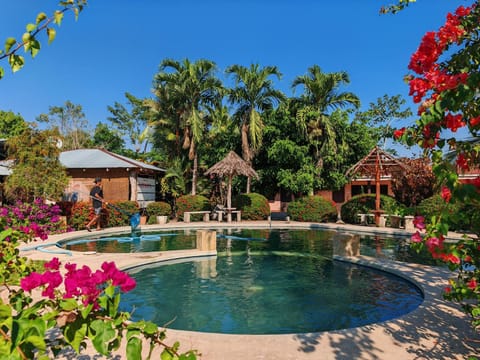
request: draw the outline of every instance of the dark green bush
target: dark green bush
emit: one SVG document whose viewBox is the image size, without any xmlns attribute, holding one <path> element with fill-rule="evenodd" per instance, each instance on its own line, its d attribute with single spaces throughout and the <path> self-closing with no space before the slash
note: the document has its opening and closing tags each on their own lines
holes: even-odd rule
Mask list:
<svg viewBox="0 0 480 360">
<path fill-rule="evenodd" d="M 332 221 L 336 220 L 337 214 L 336 208 L 333 203 L 321 196 L 315 195 L 317 196 L 311 196 L 303 197 L 289 203 L 288 208 L 288 213 L 292 220 L 307 222 L 319 222 Z"/>
<path fill-rule="evenodd" d="M 443 219 L 448 225 L 450 230 L 454 231 L 457 230 L 472 230 L 472 220 L 475 221 L 475 216 L 478 222 L 477 209 L 473 207 L 462 204 L 445 203 L 445 200 L 438 194 L 421 201 L 416 208 L 417 213 L 425 217 L 425 222 L 429 223 L 432 216 L 439 216 L 443 208 Z"/>
<path fill-rule="evenodd" d="M 358 222 L 357 214 L 362 213 L 364 214 L 369 213 L 375 209 L 376 194 L 363 194 L 354 196 L 347 202 L 342 205 L 341 210 L 341 218 L 344 222 L 352 224 Z M 380 209 L 384 211 L 387 214 L 399 214 L 404 208 L 393 198 L 389 196 L 385 195 L 381 195 L 380 200 Z"/>
<path fill-rule="evenodd" d="M 155 224 L 156 222 L 156 216 L 170 216 L 172 211 L 171 208 L 170 204 L 164 202 L 158 201 L 160 202 L 152 202 L 147 205 L 146 210 L 147 213 L 149 217 L 148 222 L 148 224 Z"/>
<path fill-rule="evenodd" d="M 270 214 L 270 207 L 267 198 L 260 194 L 256 193 L 250 193 L 248 194 L 241 194 L 236 196 L 232 201 L 233 206 L 241 211 L 242 219 L 251 220 L 263 220 L 267 219 Z"/>
<path fill-rule="evenodd" d="M 202 211 L 211 210 L 210 204 L 207 198 L 201 195 L 185 195 L 178 198 L 176 202 L 177 214 L 178 219 L 183 220 L 183 216 L 184 212 L 195 211 Z M 203 217 L 200 215 L 192 215 L 192 220 L 199 220 Z"/>
</svg>

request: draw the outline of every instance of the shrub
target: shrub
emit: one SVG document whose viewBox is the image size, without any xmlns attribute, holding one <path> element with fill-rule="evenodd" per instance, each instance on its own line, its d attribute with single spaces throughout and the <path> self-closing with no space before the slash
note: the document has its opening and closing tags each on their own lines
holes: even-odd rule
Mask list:
<svg viewBox="0 0 480 360">
<path fill-rule="evenodd" d="M 178 198 L 176 202 L 177 217 L 183 221 L 183 216 L 184 212 L 195 211 L 203 211 L 210 210 L 210 204 L 207 198 L 201 195 L 185 195 Z M 194 215 L 191 217 L 195 220 L 200 220 L 202 215 Z"/>
<path fill-rule="evenodd" d="M 360 213 L 368 213 L 375 209 L 376 194 L 362 194 L 354 196 L 347 202 L 342 205 L 341 212 L 341 217 L 344 222 L 352 224 L 357 222 L 356 215 Z M 381 195 L 380 200 L 380 209 L 384 211 L 388 214 L 398 214 L 403 207 L 393 198 L 389 196 L 385 195 Z"/>
<path fill-rule="evenodd" d="M 242 194 L 238 195 L 234 198 L 232 202 L 233 206 L 240 210 L 241 210 L 242 219 L 251 220 L 262 220 L 267 219 L 270 214 L 270 207 L 267 198 L 260 194 L 256 193 L 250 193 L 248 194 Z"/>
<path fill-rule="evenodd" d="M 425 217 L 425 222 L 430 224 L 431 216 L 438 216 L 441 212 L 444 217 L 443 220 L 449 226 L 449 230 L 468 230 L 472 227 L 469 222 L 474 214 L 476 213 L 476 209 L 470 206 L 466 206 L 461 204 L 445 203 L 445 200 L 438 194 L 435 195 L 420 202 L 416 209 L 417 214 Z M 442 213 L 442 211 L 443 208 L 447 209 Z"/>
<path fill-rule="evenodd" d="M 303 197 L 289 203 L 288 208 L 288 213 L 292 220 L 308 222 L 322 222 L 335 220 L 337 215 L 336 208 L 333 203 L 321 196 L 311 196 Z"/>
<path fill-rule="evenodd" d="M 148 204 L 146 208 L 147 214 L 149 215 L 148 224 L 155 224 L 156 222 L 156 216 L 170 216 L 171 214 L 171 207 L 168 203 L 158 201 L 160 202 L 153 202 Z"/>
<path fill-rule="evenodd" d="M 106 206 L 102 209 L 101 226 L 106 227 L 126 226 L 130 225 L 130 214 L 132 215 L 139 212 L 137 203 L 133 201 L 122 201 L 120 202 L 116 202 L 108 203 L 112 206 Z M 88 222 L 93 218 L 94 214 L 91 202 L 76 202 L 72 209 L 72 214 L 68 221 L 70 226 L 77 230 L 83 230 Z"/>
</svg>

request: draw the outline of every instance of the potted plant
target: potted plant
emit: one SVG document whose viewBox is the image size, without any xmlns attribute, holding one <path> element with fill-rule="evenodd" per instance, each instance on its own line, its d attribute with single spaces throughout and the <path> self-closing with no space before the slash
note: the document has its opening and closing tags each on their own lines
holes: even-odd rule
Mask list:
<svg viewBox="0 0 480 360">
<path fill-rule="evenodd" d="M 149 216 L 148 224 L 164 224 L 168 222 L 168 219 L 171 213 L 171 208 L 170 204 L 160 201 L 155 202 L 148 203 L 146 210 Z"/>
</svg>

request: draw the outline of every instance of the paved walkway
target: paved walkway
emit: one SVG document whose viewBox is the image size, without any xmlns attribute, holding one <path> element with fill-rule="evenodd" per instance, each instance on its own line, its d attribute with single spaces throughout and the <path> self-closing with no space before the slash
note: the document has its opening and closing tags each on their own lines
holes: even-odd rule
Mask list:
<svg viewBox="0 0 480 360">
<path fill-rule="evenodd" d="M 337 258 L 341 261 L 351 261 L 393 272 L 414 281 L 424 292 L 425 300 L 417 309 L 408 314 L 394 320 L 361 327 L 337 331 L 301 334 L 275 335 L 233 335 L 202 333 L 167 329 L 167 342 L 180 341 L 181 350 L 198 349 L 202 354 L 202 359 L 211 360 L 227 360 L 254 359 L 262 360 L 321 359 L 329 360 L 406 359 L 466 359 L 470 355 L 480 356 L 480 337 L 472 331 L 467 317 L 456 304 L 442 300 L 441 292 L 451 274 L 447 269 L 362 257 L 355 258 Z M 143 264 L 181 257 L 211 255 L 211 252 L 198 252 L 194 250 L 122 254 L 74 253 L 70 256 L 66 254 L 53 254 L 34 250 L 35 245 L 46 244 L 45 242 L 27 244 L 21 254 L 34 259 L 49 259 L 54 256 L 59 257 L 61 261 L 88 265 L 93 268 L 99 267 L 103 261 L 115 261 L 118 267 L 123 269 Z M 221 226 L 230 228 L 253 227 L 332 229 L 345 232 L 377 233 L 395 236 L 408 236 L 404 230 L 397 229 L 335 224 L 315 224 L 278 221 L 268 222 L 252 222 L 244 221 L 239 224 L 234 223 Z M 92 234 L 84 231 L 53 236 L 47 242 L 53 244 L 58 240 L 84 237 Z M 170 223 L 165 225 L 142 226 L 142 229 L 166 228 L 171 229 L 188 227 L 182 223 Z M 90 354 L 78 356 L 66 351 L 63 358 L 72 359 L 99 359 L 100 357 Z M 217 226 L 216 222 L 187 224 L 191 227 L 210 228 Z M 120 229 L 105 229 L 101 234 L 112 233 Z M 116 355 L 114 359 L 125 359 L 120 355 Z M 452 233 L 451 238 L 456 239 L 456 235 Z"/>
</svg>

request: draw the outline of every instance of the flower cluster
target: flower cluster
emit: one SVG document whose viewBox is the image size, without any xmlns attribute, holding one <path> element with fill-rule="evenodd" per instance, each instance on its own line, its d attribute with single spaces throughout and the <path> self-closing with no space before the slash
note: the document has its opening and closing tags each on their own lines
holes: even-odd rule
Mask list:
<svg viewBox="0 0 480 360">
<path fill-rule="evenodd" d="M 49 234 L 63 232 L 66 230 L 62 224 L 60 216 L 61 210 L 59 206 L 55 205 L 49 205 L 44 203 L 43 199 L 38 198 L 31 204 L 18 201 L 14 204 L 16 205 L 1 207 L 0 210 L 0 215 L 4 220 L 5 228 L 11 228 L 15 230 L 20 230 L 27 237 L 37 237 L 44 240 L 47 239 Z"/>
<path fill-rule="evenodd" d="M 25 291 L 29 291 L 41 287 L 43 288 L 42 295 L 54 299 L 56 295 L 55 290 L 63 283 L 65 288 L 64 299 L 75 298 L 79 298 L 85 306 L 92 304 L 95 308 L 99 308 L 98 298 L 103 291 L 106 285 L 118 286 L 122 292 L 127 292 L 133 289 L 136 285 L 135 280 L 131 278 L 128 274 L 117 269 L 113 262 L 104 262 L 101 267 L 101 270 L 92 271 L 89 267 L 85 265 L 78 269 L 76 264 L 65 263 L 66 274 L 62 276 L 59 269 L 61 265 L 58 258 L 54 258 L 49 262 L 44 265 L 46 271 L 42 274 L 33 272 L 21 280 L 21 288 Z"/>
</svg>

